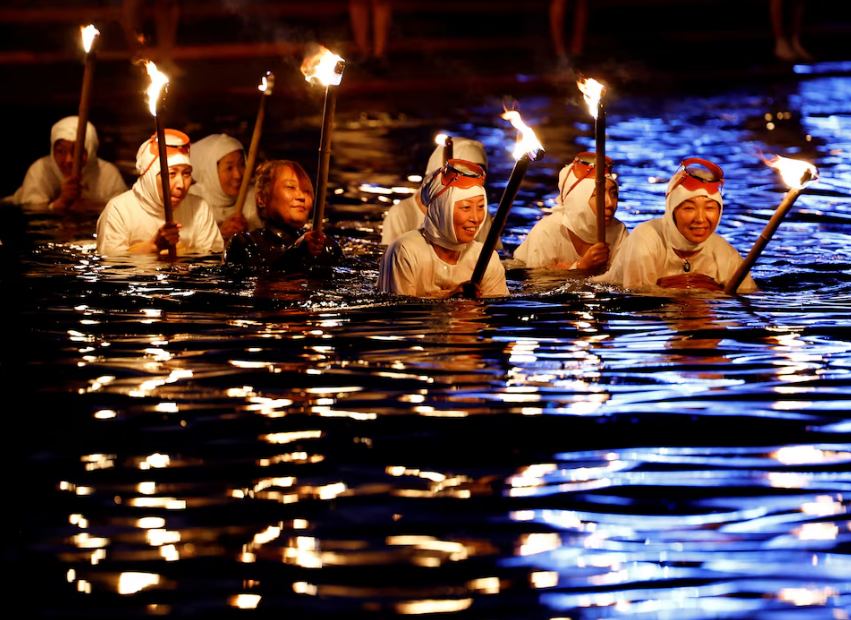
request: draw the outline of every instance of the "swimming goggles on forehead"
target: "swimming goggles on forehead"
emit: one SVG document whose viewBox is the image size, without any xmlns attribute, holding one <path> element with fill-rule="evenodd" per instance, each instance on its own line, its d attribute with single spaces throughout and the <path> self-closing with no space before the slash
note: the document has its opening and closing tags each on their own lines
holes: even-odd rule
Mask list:
<svg viewBox="0 0 851 620">
<path fill-rule="evenodd" d="M 460 159 L 449 159 L 439 171 L 441 182 L 444 186 L 430 201 L 431 203 L 451 187 L 457 187 L 460 189 L 467 189 L 478 186 L 483 187 L 486 176 L 484 169 L 475 163 Z"/>
<path fill-rule="evenodd" d="M 564 192 L 564 196 L 570 193 L 576 186 L 581 181 L 596 173 L 596 154 L 589 152 L 582 152 L 577 155 L 574 160 L 569 166 L 572 167 L 572 171 L 577 180 Z M 613 160 L 605 155 L 605 175 L 611 175 L 613 168 Z"/>
<path fill-rule="evenodd" d="M 189 156 L 189 151 L 191 142 L 189 137 L 184 133 L 177 130 L 169 129 L 165 129 L 164 134 L 167 157 L 178 154 Z M 159 142 L 155 133 L 149 141 L 149 151 L 154 157 L 142 174 L 146 173 L 157 160 L 159 156 Z"/>
<path fill-rule="evenodd" d="M 666 195 L 670 195 L 680 184 L 687 190 L 692 192 L 703 189 L 710 194 L 720 194 L 724 184 L 724 177 L 723 170 L 716 164 L 700 158 L 688 158 L 682 161 L 678 179 L 671 188 Z"/>
</svg>

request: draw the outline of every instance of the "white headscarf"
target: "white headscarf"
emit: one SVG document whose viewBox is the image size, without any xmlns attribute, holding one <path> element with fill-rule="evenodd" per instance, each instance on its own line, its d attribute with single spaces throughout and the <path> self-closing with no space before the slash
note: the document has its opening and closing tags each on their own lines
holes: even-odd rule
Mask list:
<svg viewBox="0 0 851 620">
<path fill-rule="evenodd" d="M 50 142 L 51 146 L 51 154 L 49 165 L 51 171 L 59 181 L 60 185 L 66 178 L 55 161 L 54 152 L 55 143 L 59 140 L 66 140 L 71 142 L 75 142 L 79 118 L 76 116 L 70 116 L 62 119 L 53 125 L 51 132 Z M 97 150 L 99 145 L 97 134 L 95 129 L 91 122 L 87 122 L 86 133 L 84 140 L 84 147 L 87 153 L 88 158 L 86 163 L 81 172 L 96 165 Z"/>
<path fill-rule="evenodd" d="M 427 212 L 421 229 L 428 240 L 449 250 L 460 251 L 467 247 L 467 243 L 459 243 L 455 234 L 454 219 L 454 208 L 456 202 L 469 198 L 481 196 L 485 199 L 485 209 L 487 208 L 486 201 L 486 193 L 483 186 L 475 186 L 467 189 L 451 186 L 444 192 L 437 196 L 446 186 L 441 181 L 441 171 L 439 167 L 425 179 L 420 190 L 420 194 L 423 204 L 427 205 Z"/>
<path fill-rule="evenodd" d="M 236 200 L 236 196 L 231 196 L 225 193 L 221 186 L 218 174 L 218 162 L 224 157 L 235 151 L 244 152 L 244 147 L 240 141 L 226 134 L 212 134 L 192 144 L 191 155 L 193 170 L 193 179 L 198 191 L 212 208 L 221 208 L 233 205 Z"/>
<path fill-rule="evenodd" d="M 460 159 L 472 162 L 481 166 L 486 169 L 488 164 L 487 157 L 483 144 L 478 141 L 461 137 L 452 137 L 453 149 L 452 159 Z M 436 170 L 442 167 L 444 163 L 444 146 L 438 145 L 433 152 L 428 161 L 425 177 L 426 177 Z"/>
<path fill-rule="evenodd" d="M 146 211 L 154 215 L 161 215 L 164 211 L 163 202 L 158 193 L 158 183 L 162 183 L 156 178 L 161 169 L 156 134 L 139 147 L 136 158 L 136 171 L 141 175 L 132 187 L 132 191 Z M 165 133 L 166 144 L 169 145 L 169 135 L 177 136 L 179 140 L 185 139 L 186 149 L 178 149 L 167 147 L 167 167 L 182 164 L 192 165 L 189 156 L 184 150 L 188 151 L 189 138 L 185 135 L 174 130 L 166 129 Z"/>
<path fill-rule="evenodd" d="M 688 190 L 678 181 L 687 173 L 680 169 L 670 180 L 667 188 L 666 197 L 665 213 L 663 221 L 663 231 L 665 240 L 668 246 L 681 251 L 692 252 L 698 250 L 709 238 L 699 243 L 695 243 L 685 238 L 677 228 L 674 216 L 675 209 L 686 200 L 698 196 L 705 196 L 719 203 L 719 222 L 723 209 L 723 202 L 720 190 L 713 193 L 708 192 L 706 184 L 702 184 L 695 190 Z"/>
<path fill-rule="evenodd" d="M 575 172 L 575 166 L 573 163 L 561 169 L 558 182 L 559 194 L 554 212 L 563 211 L 562 224 L 587 243 L 596 243 L 597 235 L 597 218 L 589 203 L 596 186 L 596 177 L 593 172 L 578 182 Z M 611 180 L 617 185 L 615 177 L 607 173 L 604 178 Z M 615 223 L 613 219 L 609 226 Z"/>
</svg>

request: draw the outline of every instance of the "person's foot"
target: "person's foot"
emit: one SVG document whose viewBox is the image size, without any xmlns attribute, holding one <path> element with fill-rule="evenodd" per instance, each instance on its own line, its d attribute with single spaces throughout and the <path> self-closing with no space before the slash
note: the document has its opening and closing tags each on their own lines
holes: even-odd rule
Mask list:
<svg viewBox="0 0 851 620">
<path fill-rule="evenodd" d="M 774 53 L 777 58 L 783 61 L 789 62 L 793 62 L 798 59 L 798 57 L 795 51 L 785 37 L 781 37 L 776 40 Z"/>
<path fill-rule="evenodd" d="M 792 48 L 798 60 L 809 63 L 815 60 L 814 56 L 807 51 L 802 45 L 799 39 L 792 39 Z"/>
</svg>

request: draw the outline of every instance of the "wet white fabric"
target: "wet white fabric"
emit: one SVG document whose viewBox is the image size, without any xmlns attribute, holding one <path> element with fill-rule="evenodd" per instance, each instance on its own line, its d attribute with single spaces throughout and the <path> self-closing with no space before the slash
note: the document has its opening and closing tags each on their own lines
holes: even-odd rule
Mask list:
<svg viewBox="0 0 851 620">
<path fill-rule="evenodd" d="M 442 175 L 439 169 L 425 179 L 421 188 L 421 201 L 428 207 L 422 227 L 423 233 L 428 240 L 452 251 L 459 251 L 465 248 L 468 244 L 458 242 L 455 232 L 454 221 L 454 211 L 455 203 L 461 200 L 481 196 L 485 199 L 485 211 L 487 211 L 487 200 L 484 188 L 480 186 L 463 189 L 456 186 L 446 187 L 442 182 Z"/>
<path fill-rule="evenodd" d="M 164 213 L 162 207 L 155 210 L 141 203 L 137 191 L 130 190 L 109 201 L 97 221 L 97 253 L 107 255 L 127 254 L 130 247 L 139 243 L 152 240 L 165 221 Z M 178 247 L 179 253 L 199 253 L 204 254 L 222 252 L 225 247 L 218 227 L 207 204 L 199 196 L 187 195 L 173 211 L 173 220 L 182 225 L 180 230 Z"/>
<path fill-rule="evenodd" d="M 701 248 L 706 241 L 695 243 L 685 238 L 677 228 L 674 216 L 674 212 L 678 206 L 688 199 L 698 196 L 705 196 L 719 203 L 719 222 L 723 211 L 723 201 L 720 192 L 710 193 L 706 188 L 705 184 L 701 184 L 696 190 L 689 190 L 677 182 L 687 173 L 680 169 L 670 180 L 667 188 L 664 221 L 664 236 L 668 245 L 685 252 L 690 252 Z M 675 189 L 670 189 L 676 185 Z"/>
<path fill-rule="evenodd" d="M 488 164 L 487 155 L 482 143 L 478 141 L 461 137 L 452 137 L 453 151 L 452 158 L 466 160 L 477 164 L 487 169 Z M 438 145 L 434 150 L 429 159 L 424 177 L 428 177 L 434 171 L 443 166 L 444 162 L 444 146 Z"/>
<path fill-rule="evenodd" d="M 38 203 L 48 203 L 59 197 L 65 178 L 54 158 L 54 147 L 58 140 L 75 141 L 78 123 L 78 116 L 71 116 L 62 119 L 53 125 L 51 131 L 50 154 L 35 161 L 28 170 L 22 184 L 10 199 L 17 204 Z M 105 202 L 128 189 L 117 167 L 97 157 L 99 143 L 95 127 L 88 121 L 85 138 L 85 147 L 88 159 L 81 172 L 81 199 L 97 202 Z"/>
<path fill-rule="evenodd" d="M 572 231 L 586 243 L 595 244 L 597 237 L 597 224 L 596 217 L 589 203 L 596 186 L 596 180 L 593 174 L 578 182 L 572 164 L 562 168 L 559 175 L 557 204 L 551 213 L 536 223 L 513 255 L 516 260 L 523 261 L 528 268 L 554 268 L 556 264 L 566 262 L 571 264 L 571 268 L 576 268 L 574 264 L 582 258 L 569 236 L 568 229 Z M 605 232 L 610 251 L 608 265 L 612 264 L 628 234 L 626 227 L 619 219 L 613 218 Z M 614 176 L 606 175 L 606 179 L 616 182 Z"/>
<path fill-rule="evenodd" d="M 226 134 L 212 134 L 192 144 L 190 154 L 193 170 L 193 184 L 190 189 L 190 193 L 202 197 L 209 205 L 218 224 L 222 223 L 226 218 L 234 214 L 235 196 L 230 196 L 222 189 L 218 174 L 218 162 L 224 157 L 236 151 L 244 151 L 242 142 Z M 248 222 L 248 229 L 253 230 L 263 225 L 256 208 L 256 189 L 252 184 L 248 189 L 243 207 L 243 215 Z"/>
<path fill-rule="evenodd" d="M 425 218 L 425 213 L 420 209 L 415 197 L 411 196 L 392 206 L 385 214 L 382 229 L 381 245 L 388 245 L 404 233 L 421 228 Z M 484 242 L 491 227 L 493 218 L 487 210 L 484 220 L 476 236 L 476 240 Z M 500 249 L 503 245 L 498 241 L 495 249 Z"/>
<path fill-rule="evenodd" d="M 591 278 L 591 282 L 604 282 L 621 285 L 626 288 L 660 290 L 657 284 L 659 278 L 684 274 L 685 261 L 675 253 L 674 248 L 665 239 L 663 219 L 659 218 L 639 224 L 629 236 L 610 269 L 602 275 Z M 702 274 L 711 277 L 723 287 L 730 279 L 743 260 L 739 252 L 718 234 L 712 234 L 701 246 L 700 251 L 688 259 L 690 274 Z M 738 288 L 738 292 L 745 293 L 756 290 L 756 285 L 749 273 Z"/>
<path fill-rule="evenodd" d="M 437 256 L 433 248 L 423 236 L 422 231 L 417 230 L 406 233 L 394 241 L 387 249 L 380 262 L 378 287 L 381 292 L 420 297 L 443 297 L 461 283 L 470 280 L 483 247 L 482 243 L 475 241 L 464 246 L 455 265 L 447 264 Z M 508 294 L 505 272 L 497 253 L 493 252 L 481 282 L 481 294 L 486 297 L 504 296 Z"/>
</svg>

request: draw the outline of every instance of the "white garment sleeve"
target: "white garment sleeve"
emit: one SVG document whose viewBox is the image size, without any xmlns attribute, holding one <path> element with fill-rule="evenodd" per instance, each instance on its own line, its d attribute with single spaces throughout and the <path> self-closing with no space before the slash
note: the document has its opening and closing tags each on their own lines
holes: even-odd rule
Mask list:
<svg viewBox="0 0 851 620">
<path fill-rule="evenodd" d="M 105 202 L 127 191 L 128 188 L 120 172 L 116 166 L 107 162 L 101 161 L 100 172 L 102 178 L 98 188 L 98 199 Z"/>
<path fill-rule="evenodd" d="M 494 251 L 489 262 L 482 280 L 480 289 L 483 297 L 491 297 L 504 296 L 508 295 L 508 291 L 506 279 L 505 269 L 501 262 L 498 253 Z"/>
<path fill-rule="evenodd" d="M 401 211 L 395 204 L 386 213 L 382 226 L 381 244 L 389 246 L 394 240 L 403 234 L 408 231 L 404 229 L 404 224 Z"/>
<path fill-rule="evenodd" d="M 523 261 L 526 267 L 531 269 L 540 268 L 553 268 L 558 261 L 554 253 L 558 242 L 551 234 L 552 229 L 545 220 L 540 220 L 530 231 L 520 247 L 518 247 L 514 254 L 515 259 Z"/>
<path fill-rule="evenodd" d="M 131 244 L 130 231 L 120 212 L 113 203 L 109 201 L 98 219 L 96 230 L 96 247 L 98 254 L 111 255 L 127 253 Z"/>
<path fill-rule="evenodd" d="M 14 193 L 15 201 L 20 204 L 34 204 L 49 203 L 59 196 L 61 189 L 61 184 L 57 189 L 44 161 L 44 157 L 33 163 L 28 169 L 21 187 Z"/>
<path fill-rule="evenodd" d="M 214 253 L 223 252 L 224 248 L 224 244 L 222 236 L 211 209 L 207 203 L 203 200 L 196 216 L 196 220 L 194 224 L 196 228 L 196 233 L 193 245 L 193 250 L 199 253 Z"/>
<path fill-rule="evenodd" d="M 379 288 L 381 292 L 412 296 L 416 296 L 417 292 L 417 262 L 402 244 L 392 244 L 385 252 L 380 263 Z"/>
</svg>

